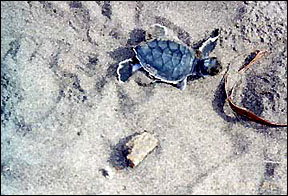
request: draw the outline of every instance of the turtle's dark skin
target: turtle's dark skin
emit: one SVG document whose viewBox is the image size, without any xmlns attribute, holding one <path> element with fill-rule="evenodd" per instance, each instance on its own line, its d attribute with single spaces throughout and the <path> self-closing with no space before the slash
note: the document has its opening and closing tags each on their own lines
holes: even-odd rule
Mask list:
<svg viewBox="0 0 288 196">
<path fill-rule="evenodd" d="M 209 55 L 216 45 L 219 35 L 218 31 L 214 31 L 209 39 L 204 42 L 198 49 L 193 49 L 180 42 L 165 38 L 167 31 L 166 27 L 156 24 L 158 32 L 162 35 L 140 44 L 132 49 L 134 50 L 137 61 L 129 59 L 120 62 L 117 71 L 119 81 L 126 82 L 131 75 L 141 67 L 155 78 L 166 83 L 175 84 L 179 89 L 184 90 L 186 86 L 188 76 L 193 75 L 203 76 L 211 75 L 215 75 L 220 72 L 221 68 L 222 68 L 216 57 L 209 57 Z"/>
</svg>

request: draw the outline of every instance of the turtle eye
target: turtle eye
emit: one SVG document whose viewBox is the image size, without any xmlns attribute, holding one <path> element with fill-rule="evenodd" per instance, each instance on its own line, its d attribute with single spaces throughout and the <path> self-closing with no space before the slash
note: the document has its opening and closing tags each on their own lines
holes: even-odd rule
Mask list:
<svg viewBox="0 0 288 196">
<path fill-rule="evenodd" d="M 210 61 L 212 60 L 208 59 L 204 59 L 203 64 L 204 69 L 209 69 L 210 65 Z"/>
</svg>

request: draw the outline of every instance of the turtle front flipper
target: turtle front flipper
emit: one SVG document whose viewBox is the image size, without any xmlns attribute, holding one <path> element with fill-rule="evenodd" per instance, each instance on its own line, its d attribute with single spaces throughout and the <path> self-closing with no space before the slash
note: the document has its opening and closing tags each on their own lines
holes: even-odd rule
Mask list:
<svg viewBox="0 0 288 196">
<path fill-rule="evenodd" d="M 119 65 L 117 69 L 118 80 L 122 82 L 124 82 L 128 81 L 129 77 L 131 77 L 134 72 L 141 68 L 141 65 L 139 64 L 135 64 L 131 63 L 134 61 L 131 59 L 127 59 L 119 63 Z"/>
<path fill-rule="evenodd" d="M 219 36 L 219 29 L 217 29 L 213 31 L 209 39 L 204 42 L 200 47 L 199 50 L 201 53 L 203 58 L 205 58 L 209 57 L 209 54 L 213 51 L 216 46 L 217 41 Z"/>
</svg>

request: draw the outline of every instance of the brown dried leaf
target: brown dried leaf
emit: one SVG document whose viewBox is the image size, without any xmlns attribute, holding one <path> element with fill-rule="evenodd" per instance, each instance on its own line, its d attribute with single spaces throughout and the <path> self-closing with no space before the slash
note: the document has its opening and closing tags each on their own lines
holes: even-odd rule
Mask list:
<svg viewBox="0 0 288 196">
<path fill-rule="evenodd" d="M 242 74 L 243 73 L 251 67 L 252 65 L 253 64 L 258 60 L 268 53 L 267 51 L 256 51 L 255 53 L 256 55 L 250 62 L 241 69 L 238 71 L 238 72 Z"/>
<path fill-rule="evenodd" d="M 237 114 L 244 117 L 248 118 L 248 119 L 257 123 L 269 126 L 276 127 L 287 127 L 287 124 L 280 124 L 271 122 L 265 119 L 258 116 L 249 110 L 245 108 L 238 106 L 232 102 L 233 98 L 233 94 L 235 87 L 235 85 L 232 87 L 231 92 L 229 95 L 228 88 L 228 79 L 227 81 L 228 75 L 228 69 L 224 76 L 225 93 L 226 93 L 227 100 L 231 109 Z M 267 54 L 267 51 L 257 51 L 256 54 L 256 56 L 246 65 L 237 72 L 242 73 L 243 73 L 253 64 L 262 57 Z"/>
</svg>

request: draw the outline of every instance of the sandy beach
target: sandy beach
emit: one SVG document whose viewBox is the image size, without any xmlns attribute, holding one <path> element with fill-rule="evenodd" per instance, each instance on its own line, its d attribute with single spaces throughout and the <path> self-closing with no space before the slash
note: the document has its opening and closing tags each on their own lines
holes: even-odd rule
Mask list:
<svg viewBox="0 0 288 196">
<path fill-rule="evenodd" d="M 287 123 L 287 2 L 283 1 L 244 2 L 240 1 L 222 2 L 185 2 L 131 1 L 61 2 L 31 1 L 25 2 L 1 1 L 1 194 L 155 194 L 250 194 L 254 195 L 287 194 L 287 127 L 278 128 L 260 125 L 235 115 L 227 104 L 223 84 L 223 76 L 229 65 L 231 73 L 229 78 L 236 80 L 236 72 L 243 64 L 246 57 L 255 50 L 266 50 L 269 54 L 252 66 L 242 77 L 242 82 L 237 88 L 234 102 L 275 123 Z M 118 81 L 116 72 L 119 62 L 134 56 L 133 47 L 144 41 L 146 32 L 155 22 L 169 28 L 186 46 L 193 47 L 200 41 L 208 37 L 213 30 L 220 29 L 220 34 L 217 46 L 211 55 L 218 57 L 224 69 L 216 76 L 188 80 L 186 89 L 182 91 L 167 83 L 156 83 L 143 71 L 137 71 L 125 84 Z M 115 160 L 119 158 L 120 146 L 129 136 L 144 131 L 152 132 L 159 142 L 159 146 L 154 150 L 135 168 L 125 167 L 115 168 Z"/>
</svg>

